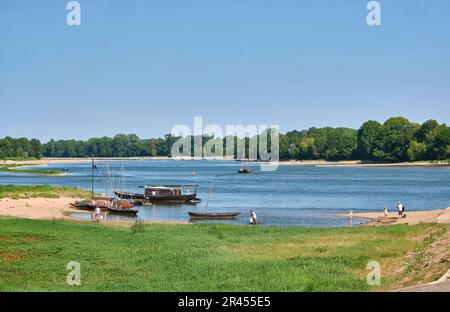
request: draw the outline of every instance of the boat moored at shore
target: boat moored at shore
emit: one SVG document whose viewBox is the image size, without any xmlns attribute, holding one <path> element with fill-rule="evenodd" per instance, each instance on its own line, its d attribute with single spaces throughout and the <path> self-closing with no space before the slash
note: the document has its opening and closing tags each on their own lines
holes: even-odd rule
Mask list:
<svg viewBox="0 0 450 312">
<path fill-rule="evenodd" d="M 201 201 L 197 196 L 197 185 L 162 185 L 158 186 L 144 186 L 144 193 L 117 192 L 113 192 L 116 196 L 122 199 L 133 200 L 136 205 L 150 202 L 151 203 L 155 202 L 162 203 L 195 203 Z"/>
</svg>

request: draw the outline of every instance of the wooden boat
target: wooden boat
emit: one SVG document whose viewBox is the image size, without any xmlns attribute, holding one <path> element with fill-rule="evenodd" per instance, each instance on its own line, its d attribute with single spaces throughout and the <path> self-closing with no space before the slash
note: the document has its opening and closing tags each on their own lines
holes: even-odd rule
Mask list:
<svg viewBox="0 0 450 312">
<path fill-rule="evenodd" d="M 248 168 L 242 168 L 238 170 L 238 173 L 244 174 L 248 174 L 252 173 L 252 170 Z"/>
<path fill-rule="evenodd" d="M 196 212 L 188 211 L 189 217 L 192 219 L 232 219 L 239 215 L 241 213 L 239 212 L 228 212 L 224 213 L 214 212 Z M 208 207 L 208 206 L 213 187 L 213 184 L 211 184 L 206 203 L 205 207 L 205 211 Z"/>
<path fill-rule="evenodd" d="M 175 203 L 194 203 L 200 201 L 197 197 L 197 185 L 162 185 L 160 186 L 144 186 L 144 193 L 115 192 L 113 193 L 117 196 L 122 199 L 127 199 L 132 200 L 136 202 L 136 204 L 141 204 L 145 202 L 152 202 Z"/>
<path fill-rule="evenodd" d="M 123 208 L 119 206 L 114 206 L 114 205 L 108 208 L 108 209 L 111 213 L 115 213 L 126 214 L 136 215 L 139 211 L 135 209 L 125 208 Z"/>
<path fill-rule="evenodd" d="M 102 197 L 95 197 L 93 198 L 88 200 L 74 201 L 76 202 L 69 204 L 73 207 L 80 209 L 86 209 L 91 210 L 97 208 L 97 207 L 103 210 L 107 210 L 111 205 L 112 198 Z"/>
<path fill-rule="evenodd" d="M 239 212 L 235 212 L 219 213 L 199 212 L 193 212 L 189 211 L 188 213 L 191 219 L 232 219 L 242 213 Z"/>
</svg>

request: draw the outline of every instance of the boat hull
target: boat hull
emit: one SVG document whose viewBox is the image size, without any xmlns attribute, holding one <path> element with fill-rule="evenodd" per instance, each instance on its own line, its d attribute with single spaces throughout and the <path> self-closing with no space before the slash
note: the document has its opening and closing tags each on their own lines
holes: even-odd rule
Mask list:
<svg viewBox="0 0 450 312">
<path fill-rule="evenodd" d="M 197 212 L 188 212 L 189 215 L 191 219 L 232 219 L 241 214 L 240 212 L 219 213 L 209 213 L 203 212 L 205 213 Z"/>
<path fill-rule="evenodd" d="M 123 209 L 119 208 L 109 207 L 108 209 L 110 213 L 124 214 L 129 215 L 136 215 L 138 212 L 138 210 L 132 209 Z"/>
<path fill-rule="evenodd" d="M 133 200 L 136 205 L 141 204 L 145 202 L 149 202 L 154 203 L 154 202 L 161 203 L 191 203 L 199 201 L 196 194 L 180 195 L 149 195 L 132 193 L 120 192 L 115 192 L 115 195 L 122 199 Z"/>
</svg>

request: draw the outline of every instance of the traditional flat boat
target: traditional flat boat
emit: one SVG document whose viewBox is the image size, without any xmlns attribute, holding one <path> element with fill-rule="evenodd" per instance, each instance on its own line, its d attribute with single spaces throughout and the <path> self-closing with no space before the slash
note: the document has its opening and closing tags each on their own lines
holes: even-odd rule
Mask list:
<svg viewBox="0 0 450 312">
<path fill-rule="evenodd" d="M 188 213 L 191 219 L 232 219 L 241 214 L 240 212 L 236 212 L 218 213 L 198 212 L 193 212 L 189 211 Z"/>
<path fill-rule="evenodd" d="M 135 205 L 125 200 L 113 200 L 111 205 L 108 208 L 109 211 L 113 213 L 127 214 L 136 215 L 139 211 L 131 208 Z"/>
<path fill-rule="evenodd" d="M 144 193 L 115 192 L 113 193 L 120 198 L 123 199 L 133 200 L 137 205 L 148 202 L 175 203 L 192 203 L 200 201 L 197 197 L 197 185 L 162 185 L 160 186 L 144 186 Z"/>
<path fill-rule="evenodd" d="M 94 209 L 98 207 L 103 210 L 107 210 L 111 205 L 112 198 L 102 197 L 95 197 L 87 200 L 75 201 L 76 202 L 69 204 L 73 207 L 80 209 L 87 209 L 89 210 Z"/>
</svg>

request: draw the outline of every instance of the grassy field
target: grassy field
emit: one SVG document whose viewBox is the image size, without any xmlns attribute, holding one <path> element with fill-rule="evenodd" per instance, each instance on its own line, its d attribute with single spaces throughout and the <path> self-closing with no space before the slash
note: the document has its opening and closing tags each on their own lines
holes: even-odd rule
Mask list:
<svg viewBox="0 0 450 312">
<path fill-rule="evenodd" d="M 60 175 L 64 173 L 63 171 L 57 170 L 36 169 L 29 169 L 23 170 L 25 169 L 18 169 L 21 167 L 26 167 L 31 166 L 33 165 L 25 164 L 0 164 L 0 172 L 7 172 L 18 173 L 27 174 L 48 175 Z"/>
<path fill-rule="evenodd" d="M 0 198 L 22 199 L 31 198 L 59 198 L 63 197 L 78 198 L 91 198 L 91 192 L 75 188 L 65 187 L 60 187 L 45 185 L 26 186 L 10 185 L 0 185 Z"/>
<path fill-rule="evenodd" d="M 424 224 L 412 226 L 367 227 L 320 229 L 224 225 L 219 224 L 169 225 L 148 225 L 136 224 L 131 227 L 110 227 L 96 223 L 75 223 L 60 221 L 39 221 L 16 219 L 0 219 L 0 291 L 213 291 L 374 291 L 395 288 L 402 285 L 406 279 L 410 283 L 437 278 L 444 273 L 446 264 L 428 265 L 424 260 L 433 243 L 439 240 L 447 231 L 446 227 L 434 224 Z M 382 269 L 382 285 L 373 287 L 366 283 L 367 263 L 372 260 L 380 262 Z M 71 260 L 81 263 L 81 286 L 67 286 L 66 281 L 66 266 Z"/>
</svg>

